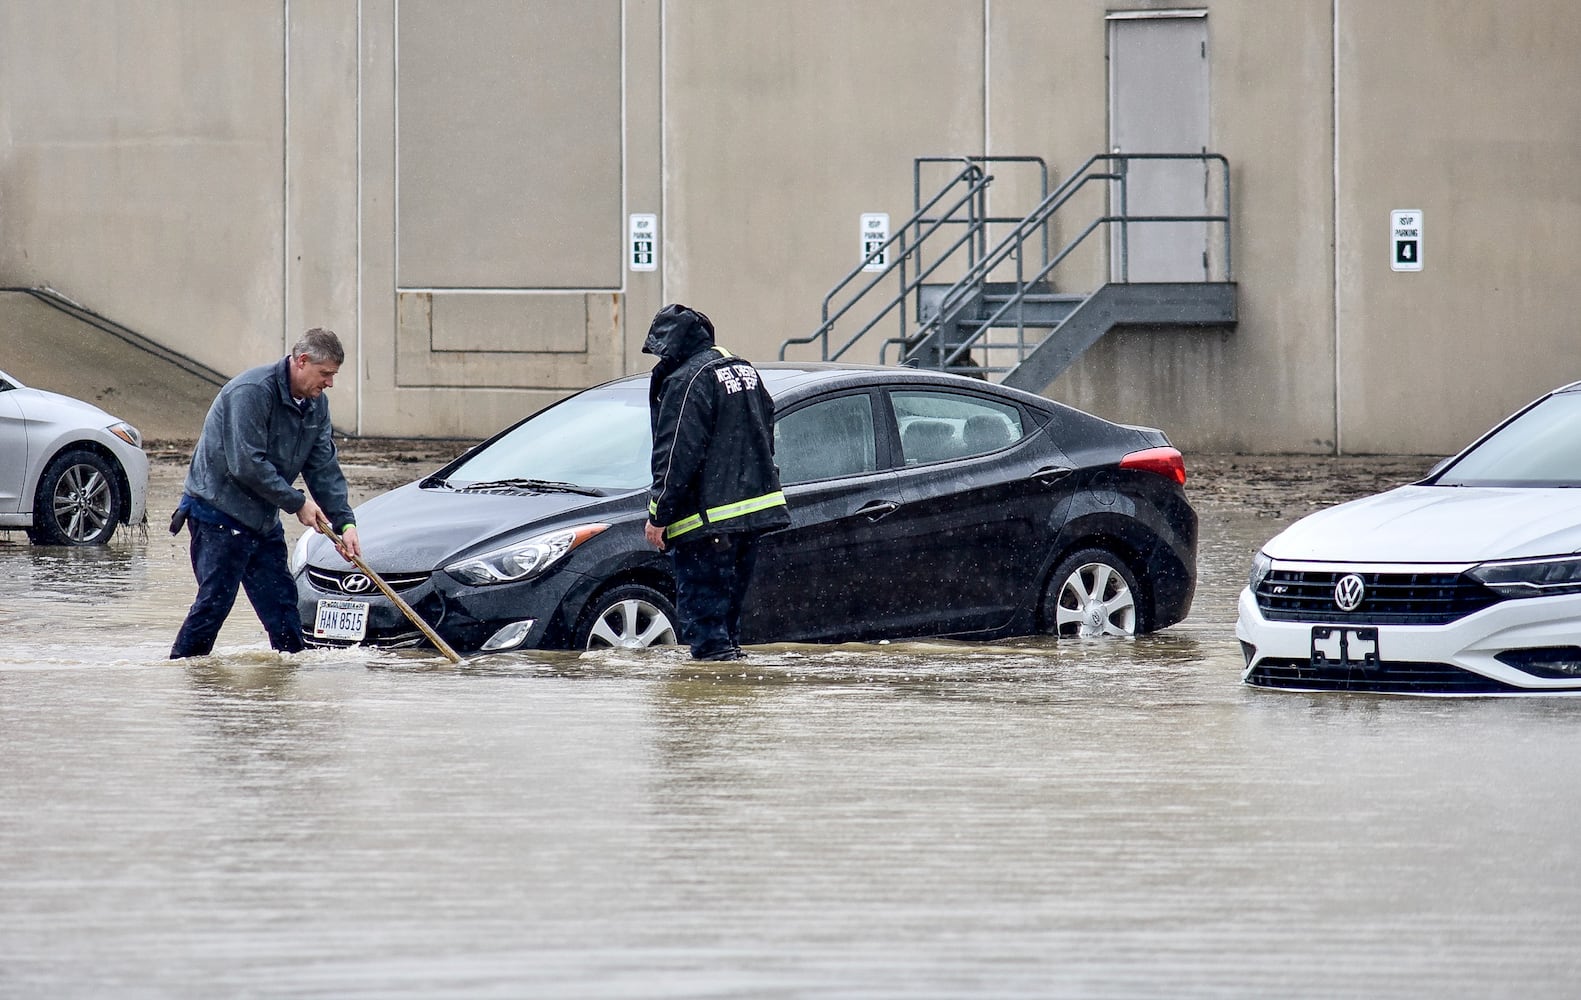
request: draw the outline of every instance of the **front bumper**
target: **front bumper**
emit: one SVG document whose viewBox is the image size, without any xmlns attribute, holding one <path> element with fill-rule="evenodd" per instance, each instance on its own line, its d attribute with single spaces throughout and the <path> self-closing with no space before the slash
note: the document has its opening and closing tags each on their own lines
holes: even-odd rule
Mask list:
<svg viewBox="0 0 1581 1000">
<path fill-rule="evenodd" d="M 398 593 L 429 626 L 456 650 L 467 653 L 477 652 L 504 628 L 531 620 L 532 624 L 507 648 L 562 648 L 569 629 L 564 619 L 567 595 L 584 588 L 582 575 L 561 570 L 531 580 L 488 587 L 466 587 L 437 571 L 422 583 Z M 421 631 L 395 604 L 377 590 L 353 595 L 316 587 L 305 571 L 297 575 L 298 604 L 307 643 L 319 646 L 346 646 L 344 641 L 314 637 L 313 632 L 319 599 L 364 601 L 369 605 L 367 629 L 362 645 L 390 648 L 430 645 Z"/>
<path fill-rule="evenodd" d="M 1518 661 L 1535 655 L 1523 651 L 1552 651 L 1581 646 L 1581 594 L 1505 600 L 1444 625 L 1373 625 L 1363 620 L 1341 624 L 1294 621 L 1272 621 L 1264 617 L 1250 589 L 1243 589 L 1239 599 L 1236 632 L 1246 660 L 1242 681 L 1253 686 L 1306 691 L 1340 690 L 1433 695 L 1467 695 L 1581 692 L 1581 673 L 1571 676 L 1544 676 L 1562 671 L 1521 669 L 1497 658 L 1502 653 Z M 1360 656 L 1341 661 L 1314 662 L 1314 628 L 1376 631 L 1376 636 L 1365 635 L 1356 646 L 1377 652 L 1372 663 Z"/>
<path fill-rule="evenodd" d="M 127 513 L 127 524 L 134 525 L 142 524 L 146 518 L 147 489 L 150 464 L 147 454 L 140 448 L 134 447 L 113 436 L 109 436 L 108 444 L 120 463 L 127 480 L 129 505 Z"/>
</svg>

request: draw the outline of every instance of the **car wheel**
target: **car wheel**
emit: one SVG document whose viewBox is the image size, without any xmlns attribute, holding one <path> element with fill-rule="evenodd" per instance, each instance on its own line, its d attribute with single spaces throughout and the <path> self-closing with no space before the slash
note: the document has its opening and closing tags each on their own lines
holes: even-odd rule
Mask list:
<svg viewBox="0 0 1581 1000">
<path fill-rule="evenodd" d="M 677 616 L 672 602 L 653 588 L 637 584 L 626 584 L 611 589 L 597 596 L 590 605 L 577 632 L 577 647 L 588 649 L 619 648 L 643 648 L 656 645 L 677 643 Z"/>
<path fill-rule="evenodd" d="M 1053 572 L 1043 599 L 1041 621 L 1045 632 L 1062 638 L 1135 635 L 1143 629 L 1137 600 L 1140 591 L 1133 573 L 1123 560 L 1103 549 L 1091 548 L 1073 553 L 1062 561 Z"/>
<path fill-rule="evenodd" d="M 107 543 L 126 513 L 126 502 L 117 486 L 115 470 L 109 460 L 91 451 L 71 450 L 58 455 L 49 465 L 40 480 L 34 506 L 34 524 L 28 535 L 35 543 L 75 546 Z"/>
</svg>

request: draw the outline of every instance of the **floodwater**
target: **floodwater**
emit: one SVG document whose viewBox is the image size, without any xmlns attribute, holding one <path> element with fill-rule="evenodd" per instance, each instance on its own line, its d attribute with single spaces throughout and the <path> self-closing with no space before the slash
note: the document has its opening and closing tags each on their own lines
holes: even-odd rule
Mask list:
<svg viewBox="0 0 1581 1000">
<path fill-rule="evenodd" d="M 453 670 L 441 658 L 354 650 L 275 656 L 242 602 L 212 657 L 173 665 L 164 659 L 193 590 L 184 547 L 159 526 L 179 490 L 181 463 L 167 454 L 154 467 L 149 526 L 91 552 L 30 547 L 21 532 L 0 537 L 0 997 L 1574 997 L 1581 981 L 1581 754 L 1574 749 L 1579 700 L 1534 698 L 1445 700 L 1264 692 L 1240 686 L 1233 603 L 1253 550 L 1282 525 L 1318 505 L 1415 477 L 1431 460 L 1203 458 L 1189 487 L 1202 516 L 1201 588 L 1192 618 L 1160 635 L 1122 642 L 767 648 L 743 664 L 694 665 L 677 649 L 597 655 L 511 653 Z M 439 464 L 389 453 L 347 468 L 359 499 Z"/>
</svg>

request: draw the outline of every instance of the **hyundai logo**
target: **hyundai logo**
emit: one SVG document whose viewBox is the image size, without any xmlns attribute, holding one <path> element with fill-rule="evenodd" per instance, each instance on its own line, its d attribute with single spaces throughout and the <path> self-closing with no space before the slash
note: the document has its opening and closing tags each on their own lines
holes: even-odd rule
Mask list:
<svg viewBox="0 0 1581 1000">
<path fill-rule="evenodd" d="M 340 589 L 344 592 L 350 594 L 361 594 L 371 589 L 373 585 L 372 580 L 367 576 L 361 573 L 353 573 L 345 576 L 340 582 Z"/>
<path fill-rule="evenodd" d="M 1362 602 L 1365 594 L 1365 585 L 1363 579 L 1357 574 L 1347 574 L 1339 579 L 1335 586 L 1334 593 L 1334 600 L 1336 605 L 1341 611 L 1350 612 L 1356 610 Z"/>
</svg>

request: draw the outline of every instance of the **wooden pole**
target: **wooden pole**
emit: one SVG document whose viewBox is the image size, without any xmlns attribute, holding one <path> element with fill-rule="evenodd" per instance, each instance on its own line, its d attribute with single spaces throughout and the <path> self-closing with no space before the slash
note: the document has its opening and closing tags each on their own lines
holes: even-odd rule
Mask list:
<svg viewBox="0 0 1581 1000">
<path fill-rule="evenodd" d="M 464 663 L 463 658 L 439 636 L 435 630 L 425 622 L 409 604 L 402 598 L 358 555 L 349 555 L 350 559 L 382 592 L 393 603 L 416 625 L 440 652 L 455 664 Z M 344 552 L 344 542 L 327 521 L 319 521 L 318 529 Z"/>
</svg>

